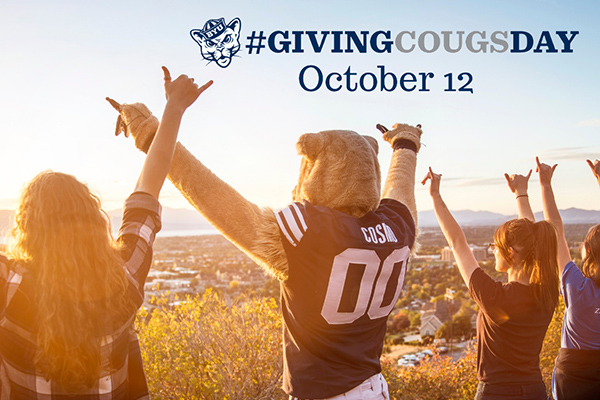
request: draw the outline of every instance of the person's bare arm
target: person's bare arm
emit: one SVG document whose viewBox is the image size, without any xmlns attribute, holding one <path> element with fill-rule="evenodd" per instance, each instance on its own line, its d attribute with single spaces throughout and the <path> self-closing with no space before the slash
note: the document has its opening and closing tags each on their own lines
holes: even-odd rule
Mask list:
<svg viewBox="0 0 600 400">
<path fill-rule="evenodd" d="M 505 173 L 504 175 L 510 189 L 516 196 L 518 212 L 518 217 L 528 219 L 533 222 L 535 222 L 535 217 L 530 205 L 528 193 L 528 182 L 533 170 L 530 170 L 526 176 L 518 174 L 509 175 Z"/>
<path fill-rule="evenodd" d="M 564 229 L 563 222 L 558 209 L 552 187 L 551 182 L 552 177 L 557 165 L 550 166 L 540 162 L 538 157 L 536 157 L 536 165 L 537 163 L 536 173 L 538 171 L 541 188 L 545 220 L 551 223 L 555 228 L 557 232 L 557 260 L 561 277 L 566 264 L 571 261 L 571 257 L 567 242 L 564 233 Z"/>
<path fill-rule="evenodd" d="M 452 215 L 442 198 L 439 190 L 441 178 L 441 174 L 435 174 L 429 167 L 429 172 L 422 182 L 423 185 L 430 179 L 430 192 L 433 202 L 435 213 L 443 233 L 454 254 L 461 275 L 468 288 L 470 279 L 473 273 L 479 266 L 468 244 L 464 233 Z"/>
<path fill-rule="evenodd" d="M 162 67 L 164 72 L 165 90 L 167 101 L 164 112 L 154 139 L 148 151 L 143 167 L 134 190 L 145 192 L 157 198 L 160 192 L 171 165 L 180 124 L 184 113 L 189 106 L 195 102 L 199 95 L 211 85 L 211 80 L 199 88 L 192 79 L 184 75 L 179 76 L 175 81 L 171 81 L 170 73 L 166 67 Z"/>
</svg>

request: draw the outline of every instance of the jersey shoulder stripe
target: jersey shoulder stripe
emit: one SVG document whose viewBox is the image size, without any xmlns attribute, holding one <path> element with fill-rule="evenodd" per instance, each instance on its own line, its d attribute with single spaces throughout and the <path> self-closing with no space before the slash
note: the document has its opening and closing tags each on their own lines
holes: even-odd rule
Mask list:
<svg viewBox="0 0 600 400">
<path fill-rule="evenodd" d="M 297 203 L 293 203 L 275 214 L 277 222 L 286 239 L 295 247 L 300 243 L 307 229 L 307 225 L 302 211 Z"/>
</svg>

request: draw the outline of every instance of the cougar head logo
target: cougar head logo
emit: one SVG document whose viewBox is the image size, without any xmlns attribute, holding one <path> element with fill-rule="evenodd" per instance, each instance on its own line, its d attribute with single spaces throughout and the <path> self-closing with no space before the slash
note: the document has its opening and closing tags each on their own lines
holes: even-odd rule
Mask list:
<svg viewBox="0 0 600 400">
<path fill-rule="evenodd" d="M 214 62 L 219 66 L 223 68 L 227 67 L 231 62 L 232 58 L 240 49 L 239 37 L 241 28 L 241 19 L 235 18 L 226 25 L 224 17 L 219 19 L 211 19 L 207 21 L 202 29 L 194 29 L 190 31 L 190 34 L 200 47 L 202 57 L 209 62 Z"/>
</svg>

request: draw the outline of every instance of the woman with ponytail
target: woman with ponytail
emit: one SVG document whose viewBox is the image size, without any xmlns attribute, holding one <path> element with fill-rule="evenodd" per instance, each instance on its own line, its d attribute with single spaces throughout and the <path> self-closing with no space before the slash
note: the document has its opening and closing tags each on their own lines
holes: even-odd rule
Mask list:
<svg viewBox="0 0 600 400">
<path fill-rule="evenodd" d="M 593 226 L 589 231 L 581 247 L 582 261 L 581 269 L 573 262 L 564 233 L 564 226 L 557 207 L 551 184 L 551 180 L 557 165 L 551 166 L 542 163 L 536 158 L 543 200 L 545 218 L 556 227 L 558 235 L 558 261 L 561 272 L 561 290 L 565 304 L 565 312 L 561 336 L 561 347 L 558 352 L 553 379 L 553 397 L 558 400 L 583 400 L 600 398 L 600 225 Z M 587 160 L 588 164 L 600 185 L 600 162 Z"/>
<path fill-rule="evenodd" d="M 544 221 L 536 223 L 532 221 L 533 213 L 529 210 L 519 208 L 521 218 L 506 222 L 496 230 L 492 246 L 496 261 L 496 270 L 507 273 L 508 282 L 504 284 L 495 281 L 480 268 L 467 242 L 462 230 L 448 209 L 439 192 L 441 176 L 430 169 L 423 182 L 430 180 L 430 191 L 436 215 L 448 244 L 452 249 L 460 272 L 470 292 L 470 296 L 480 307 L 477 325 L 478 350 L 477 369 L 479 383 L 475 400 L 517 399 L 546 400 L 547 396 L 539 365 L 539 355 L 546 332 L 558 300 L 558 268 L 556 260 L 556 235 L 552 226 Z"/>
<path fill-rule="evenodd" d="M 140 350 L 133 324 L 136 312 L 143 302 L 145 280 L 151 264 L 153 239 L 160 228 L 160 206 L 157 199 L 171 163 L 180 122 L 184 112 L 212 82 L 200 88 L 184 75 L 171 82 L 169 71 L 163 67 L 167 100 L 163 116 L 147 156 L 134 192 L 125 201 L 123 220 L 118 240 L 112 240 L 108 216 L 102 211 L 98 197 L 91 193 L 87 186 L 70 175 L 49 171 L 41 173 L 26 185 L 21 197 L 7 257 L 0 254 L 0 399 L 148 399 L 148 391 L 142 367 Z"/>
</svg>

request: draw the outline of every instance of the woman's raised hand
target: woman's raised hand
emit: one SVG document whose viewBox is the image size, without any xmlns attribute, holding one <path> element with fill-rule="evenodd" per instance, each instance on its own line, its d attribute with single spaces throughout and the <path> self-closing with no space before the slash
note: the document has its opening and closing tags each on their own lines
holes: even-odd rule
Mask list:
<svg viewBox="0 0 600 400">
<path fill-rule="evenodd" d="M 516 196 L 526 195 L 528 190 L 528 182 L 532 172 L 530 169 L 527 175 L 516 174 L 508 175 L 506 172 L 504 175 L 510 189 Z"/>
<path fill-rule="evenodd" d="M 600 186 L 600 161 L 596 159 L 596 160 L 592 162 L 590 159 L 586 160 L 592 171 Z"/>
<path fill-rule="evenodd" d="M 539 175 L 540 185 L 550 185 L 553 174 L 557 166 L 557 163 L 552 166 L 540 162 L 538 157 L 536 157 L 536 165 L 537 163 L 536 171 Z"/>
<path fill-rule="evenodd" d="M 432 196 L 439 195 L 440 182 L 441 180 L 442 175 L 440 174 L 435 174 L 432 170 L 430 166 L 427 174 L 424 178 L 421 183 L 424 185 L 426 184 L 427 180 L 430 180 L 430 195 Z"/>
<path fill-rule="evenodd" d="M 178 107 L 181 111 L 185 111 L 191 104 L 193 104 L 202 92 L 212 85 L 213 81 L 211 80 L 200 87 L 194 83 L 194 79 L 190 78 L 186 75 L 181 75 L 173 81 L 172 80 L 169 70 L 163 66 L 165 95 L 169 105 Z"/>
</svg>

